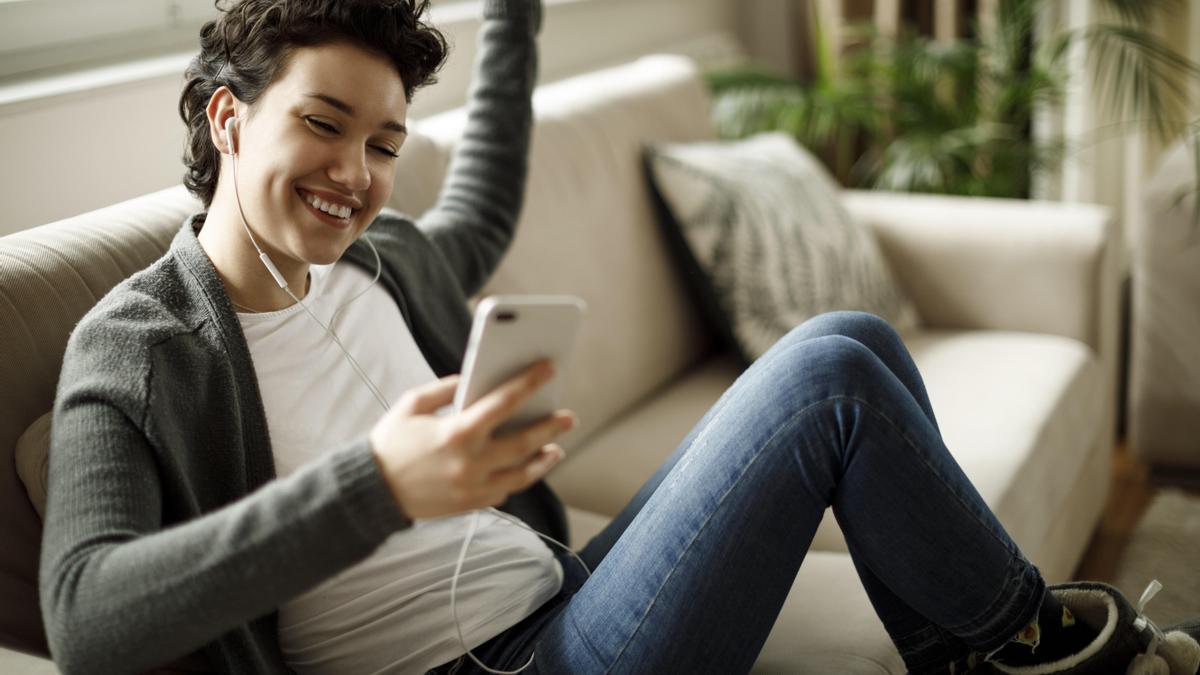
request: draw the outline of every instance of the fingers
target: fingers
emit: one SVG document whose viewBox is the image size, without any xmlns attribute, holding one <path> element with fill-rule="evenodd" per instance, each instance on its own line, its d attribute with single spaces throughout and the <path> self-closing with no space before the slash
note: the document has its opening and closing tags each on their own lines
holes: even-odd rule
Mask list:
<svg viewBox="0 0 1200 675">
<path fill-rule="evenodd" d="M 414 387 L 404 392 L 399 401 L 396 405 L 409 415 L 421 415 L 432 414 L 442 407 L 453 402 L 456 389 L 460 379 L 459 374 L 454 374 L 424 385 Z"/>
<path fill-rule="evenodd" d="M 541 360 L 487 394 L 463 411 L 464 415 L 463 421 L 467 427 L 490 434 L 494 428 L 509 418 L 547 382 L 554 377 L 554 366 L 550 360 Z"/>
<path fill-rule="evenodd" d="M 548 445 L 557 437 L 573 428 L 577 422 L 576 416 L 570 410 L 559 410 L 543 419 L 526 427 L 493 440 L 478 457 L 479 461 L 490 470 L 498 470 L 518 466 L 528 460 L 538 449 Z"/>
<path fill-rule="evenodd" d="M 503 490 L 506 495 L 521 491 L 541 479 L 560 462 L 565 458 L 565 451 L 556 444 L 548 444 L 527 461 L 520 465 L 497 472 L 492 475 L 492 484 L 499 489 Z"/>
<path fill-rule="evenodd" d="M 542 420 L 522 429 L 488 441 L 461 460 L 463 486 L 485 502 L 484 506 L 495 506 L 504 501 L 511 494 L 523 490 L 546 474 L 554 466 L 566 456 L 560 446 L 549 441 L 576 426 L 576 417 L 572 411 L 560 410 Z"/>
</svg>

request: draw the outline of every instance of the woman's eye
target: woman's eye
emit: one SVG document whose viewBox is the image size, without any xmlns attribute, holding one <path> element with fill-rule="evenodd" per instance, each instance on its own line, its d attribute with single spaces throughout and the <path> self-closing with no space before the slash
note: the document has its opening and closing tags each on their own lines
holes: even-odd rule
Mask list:
<svg viewBox="0 0 1200 675">
<path fill-rule="evenodd" d="M 331 125 L 310 117 L 305 117 L 306 122 L 328 133 L 337 133 L 337 128 Z M 398 153 L 392 151 L 385 147 L 379 146 L 371 146 L 378 152 L 390 158 L 398 158 Z"/>
<path fill-rule="evenodd" d="M 321 122 L 313 118 L 309 117 L 310 118 L 305 118 L 307 122 L 327 132 L 336 133 L 336 128 L 331 125 Z"/>
</svg>

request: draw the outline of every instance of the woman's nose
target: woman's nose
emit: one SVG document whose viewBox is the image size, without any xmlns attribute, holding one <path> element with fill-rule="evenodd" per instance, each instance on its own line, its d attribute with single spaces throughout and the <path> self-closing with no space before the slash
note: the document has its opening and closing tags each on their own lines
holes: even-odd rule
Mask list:
<svg viewBox="0 0 1200 675">
<path fill-rule="evenodd" d="M 340 152 L 328 171 L 329 179 L 353 191 L 362 191 L 368 189 L 371 183 L 371 177 L 367 163 L 366 148 L 349 148 Z"/>
</svg>

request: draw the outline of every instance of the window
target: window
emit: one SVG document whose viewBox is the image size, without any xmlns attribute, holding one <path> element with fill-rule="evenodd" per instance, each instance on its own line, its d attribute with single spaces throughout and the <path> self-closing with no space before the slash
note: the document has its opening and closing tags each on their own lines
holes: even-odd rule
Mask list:
<svg viewBox="0 0 1200 675">
<path fill-rule="evenodd" d="M 0 0 L 0 77 L 19 77 L 62 68 L 73 68 L 177 50 L 184 51 L 194 49 L 200 25 L 218 13 L 210 0 Z"/>
<path fill-rule="evenodd" d="M 204 22 L 218 16 L 213 0 L 0 0 L 0 78 L 11 80 L 174 52 L 188 52 L 196 50 L 199 29 Z M 434 0 L 434 4 L 454 5 L 453 0 Z"/>
</svg>

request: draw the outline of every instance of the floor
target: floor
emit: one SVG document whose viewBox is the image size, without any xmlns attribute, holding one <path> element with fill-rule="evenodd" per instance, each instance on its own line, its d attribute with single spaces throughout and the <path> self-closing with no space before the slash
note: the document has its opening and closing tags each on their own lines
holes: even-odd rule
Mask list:
<svg viewBox="0 0 1200 675">
<path fill-rule="evenodd" d="M 1148 466 L 1140 462 L 1133 456 L 1126 442 L 1120 442 L 1117 447 L 1113 464 L 1112 482 L 1109 500 L 1099 525 L 1073 578 L 1107 582 L 1112 582 L 1116 573 L 1116 567 L 1134 529 L 1158 489 L 1167 486 L 1181 488 L 1200 496 L 1200 485 L 1196 481 L 1182 482 L 1169 475 L 1152 474 Z"/>
</svg>

